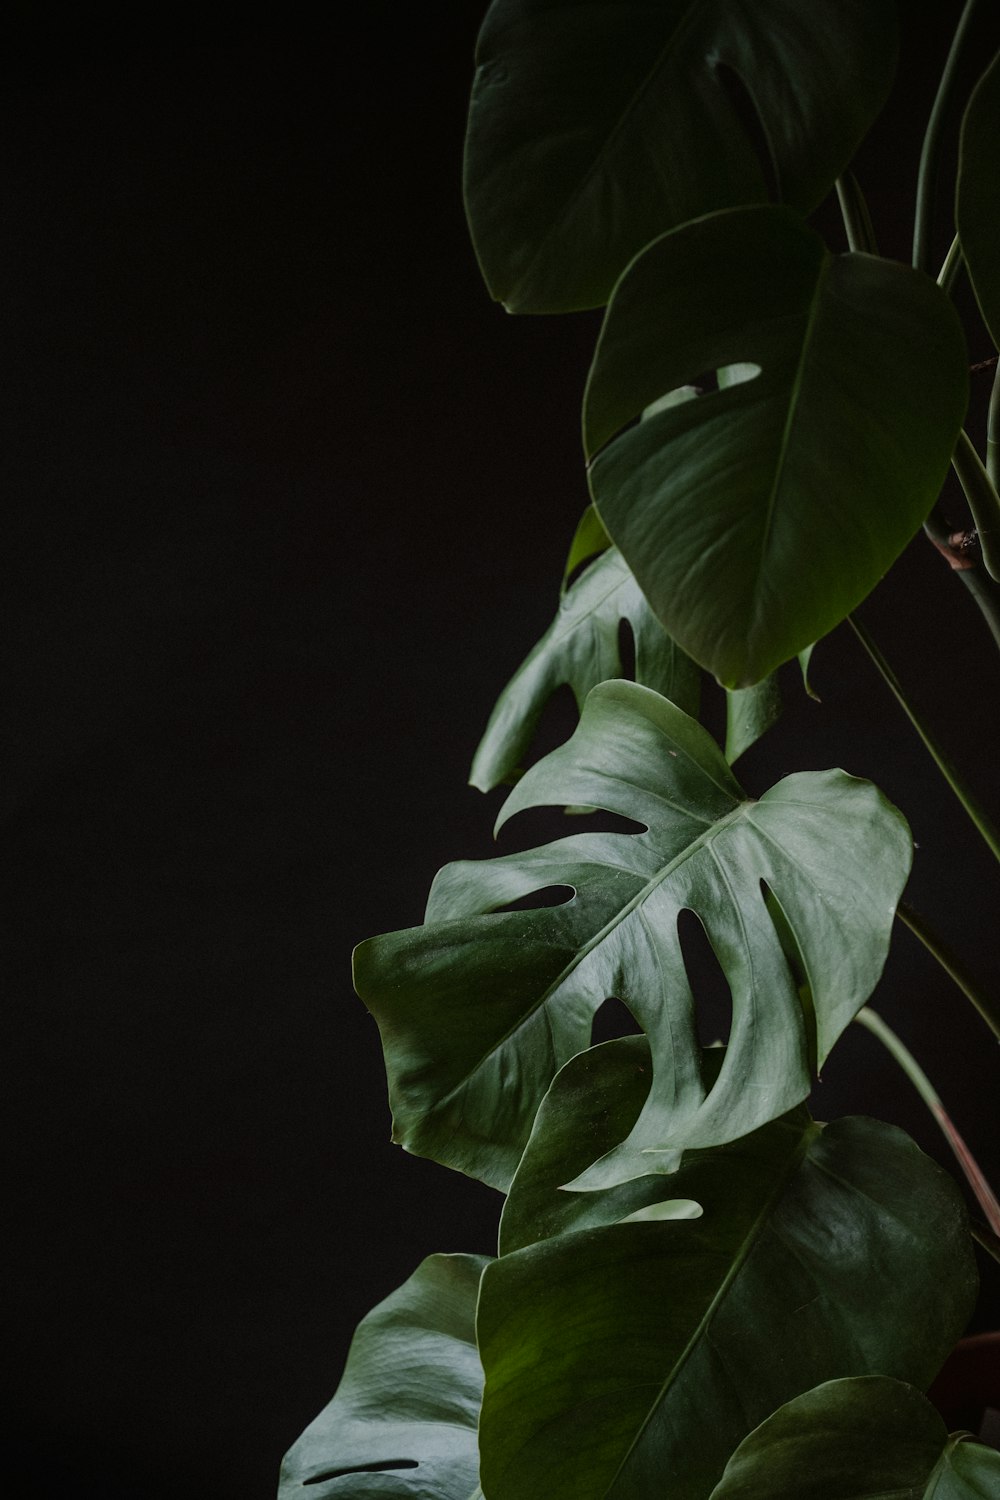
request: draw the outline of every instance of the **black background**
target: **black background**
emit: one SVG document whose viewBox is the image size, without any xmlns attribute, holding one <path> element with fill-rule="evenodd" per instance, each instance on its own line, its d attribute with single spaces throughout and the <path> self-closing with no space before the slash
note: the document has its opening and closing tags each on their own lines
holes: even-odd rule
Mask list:
<svg viewBox="0 0 1000 1500">
<path fill-rule="evenodd" d="M 432 874 L 450 858 L 488 855 L 495 805 L 464 786 L 471 754 L 499 688 L 552 616 L 564 550 L 586 497 L 578 439 L 578 404 L 597 320 L 510 320 L 487 299 L 465 233 L 459 186 L 464 115 L 479 4 L 364 5 L 347 24 L 172 21 L 169 33 L 38 19 L 7 52 L 0 109 L 3 555 L 5 1090 L 4 1470 L 34 1496 L 270 1496 L 282 1452 L 334 1390 L 353 1324 L 433 1249 L 492 1250 L 499 1197 L 391 1147 L 378 1035 L 350 986 L 349 949 L 363 936 L 417 922 Z M 996 867 L 845 631 L 818 647 L 813 671 L 822 706 L 805 701 L 789 673 L 786 718 L 738 767 L 751 793 L 791 770 L 838 765 L 875 779 L 909 816 L 919 845 L 910 893 L 996 991 Z M 999 664 L 966 594 L 919 538 L 862 613 L 994 816 Z M 984 1163 L 1000 1176 L 995 1104 L 999 1058 L 984 1026 L 906 933 L 899 934 L 878 1003 L 925 1062 Z M 919 138 L 956 4 L 904 6 L 904 69 L 885 126 L 860 161 L 886 251 L 906 258 Z M 816 1094 L 821 1117 L 866 1110 L 901 1123 L 941 1160 L 948 1158 L 921 1106 L 868 1035 L 846 1037 Z M 970 47 L 972 76 L 997 42 L 988 17 Z M 565 704 L 547 718 L 542 744 L 566 736 Z M 1000 1318 L 994 1275 L 976 1326 Z M 992 352 L 977 332 L 972 358 Z M 834 215 L 819 218 L 840 246 Z"/>
</svg>

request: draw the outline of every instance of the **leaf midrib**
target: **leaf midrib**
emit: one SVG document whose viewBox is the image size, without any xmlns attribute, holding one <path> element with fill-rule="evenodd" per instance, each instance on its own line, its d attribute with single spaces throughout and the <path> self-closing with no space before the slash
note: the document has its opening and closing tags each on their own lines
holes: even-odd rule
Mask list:
<svg viewBox="0 0 1000 1500">
<path fill-rule="evenodd" d="M 604 1500 L 611 1496 L 626 1464 L 640 1442 L 647 1427 L 689 1358 L 706 1333 L 718 1309 L 743 1266 L 775 1204 L 783 1195 L 791 1178 L 798 1172 L 814 1139 L 820 1134 L 822 1127 L 814 1122 L 810 1122 L 771 1192 L 741 1242 L 740 1248 L 711 1302 L 699 1321 L 684 1349 L 672 1365 L 647 1413 L 604 1491 Z"/>
<path fill-rule="evenodd" d="M 534 252 L 505 301 L 507 305 L 522 294 L 525 286 L 529 285 L 536 266 L 555 235 L 561 231 L 567 219 L 580 200 L 628 120 L 639 107 L 651 84 L 682 37 L 692 26 L 692 18 L 703 10 L 712 8 L 715 0 L 691 0 L 688 9 L 657 54 L 649 70 L 629 95 L 622 110 L 610 130 L 605 133 L 590 164 L 563 202 L 557 214 L 553 215 L 544 234 L 537 244 Z"/>
<path fill-rule="evenodd" d="M 717 820 L 644 884 L 642 888 L 579 950 L 533 1005 L 522 1013 L 517 1020 L 464 1074 L 462 1078 L 437 1101 L 436 1112 L 440 1112 L 462 1091 L 467 1088 L 472 1077 L 541 1009 L 587 957 L 646 900 L 649 895 L 689 858 L 708 845 L 726 829 L 756 805 L 753 800 L 748 799 Z"/>
</svg>

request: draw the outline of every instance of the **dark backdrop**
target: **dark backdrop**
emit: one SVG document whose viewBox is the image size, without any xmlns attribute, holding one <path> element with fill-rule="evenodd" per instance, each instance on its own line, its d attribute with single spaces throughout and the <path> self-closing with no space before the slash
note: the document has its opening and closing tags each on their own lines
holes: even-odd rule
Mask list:
<svg viewBox="0 0 1000 1500">
<path fill-rule="evenodd" d="M 486 855 L 495 804 L 464 787 L 469 760 L 498 689 L 551 617 L 564 548 L 586 497 L 578 444 L 578 404 L 596 320 L 511 320 L 487 300 L 466 238 L 459 193 L 461 138 L 478 4 L 367 4 L 344 26 L 176 23 L 168 36 L 38 20 L 8 53 L 0 109 L 0 303 L 2 307 L 4 828 L 6 1207 L 4 1467 L 29 1494 L 234 1500 L 271 1495 L 282 1451 L 334 1390 L 353 1324 L 433 1249 L 491 1250 L 499 1199 L 491 1191 L 391 1149 L 377 1032 L 350 988 L 349 949 L 361 937 L 418 921 L 430 877 L 450 857 Z M 789 770 L 835 764 L 875 777 L 910 816 L 920 846 L 911 892 L 995 987 L 995 868 L 850 638 L 839 631 L 814 657 L 820 707 L 789 686 L 786 719 L 740 766 L 753 792 Z M 997 664 L 964 592 L 920 539 L 863 613 L 994 813 Z M 976 1017 L 904 932 L 889 966 L 881 1006 L 929 1066 L 963 1127 L 996 1171 L 996 1050 Z M 888 250 L 908 253 L 902 203 L 914 180 L 918 142 L 904 127 L 929 108 L 933 62 L 956 5 L 905 7 L 908 82 L 863 166 Z M 815 1107 L 825 1117 L 860 1108 L 894 1118 L 946 1159 L 921 1108 L 868 1035 L 849 1036 L 828 1067 Z M 545 724 L 547 745 L 569 732 L 565 704 Z M 979 1320 L 998 1317 L 995 1281 Z"/>
</svg>

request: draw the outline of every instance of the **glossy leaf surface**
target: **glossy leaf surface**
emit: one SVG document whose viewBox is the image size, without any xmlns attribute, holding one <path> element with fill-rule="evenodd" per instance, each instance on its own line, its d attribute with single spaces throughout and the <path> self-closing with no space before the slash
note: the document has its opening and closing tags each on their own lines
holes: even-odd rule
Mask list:
<svg viewBox="0 0 1000 1500">
<path fill-rule="evenodd" d="M 983 317 L 995 346 L 1000 350 L 1000 181 L 997 164 L 1000 147 L 1000 57 L 999 53 L 976 87 L 968 104 L 962 127 L 956 210 L 956 222 L 969 274 Z"/>
<path fill-rule="evenodd" d="M 635 645 L 635 680 L 664 695 L 693 716 L 697 714 L 700 691 L 700 671 L 665 632 L 650 609 L 618 550 L 611 547 L 596 558 L 563 594 L 555 620 L 500 695 L 474 760 L 469 781 L 482 791 L 516 780 L 545 704 L 560 685 L 569 684 L 580 709 L 589 691 L 599 683 L 623 675 L 618 633 L 623 620 L 630 627 Z"/>
<path fill-rule="evenodd" d="M 663 1190 L 703 1205 L 703 1217 L 689 1221 L 611 1223 L 559 1235 L 500 1257 L 484 1274 L 477 1325 L 486 1378 L 480 1434 L 483 1489 L 491 1500 L 707 1500 L 736 1445 L 779 1406 L 826 1380 L 878 1372 L 919 1385 L 928 1383 L 967 1319 L 975 1294 L 975 1271 L 961 1199 L 953 1182 L 896 1128 L 866 1119 L 843 1119 L 823 1128 L 799 1111 L 729 1146 L 688 1158 Z M 618 1217 L 619 1191 L 605 1196 L 609 1214 Z"/>
<path fill-rule="evenodd" d="M 666 700 L 638 684 L 614 681 L 593 689 L 573 739 L 531 768 L 507 799 L 497 826 L 532 805 L 576 805 L 603 809 L 640 824 L 641 833 L 585 832 L 520 854 L 447 866 L 434 881 L 424 926 L 370 940 L 355 952 L 356 985 L 382 1029 L 396 1141 L 505 1189 L 519 1160 L 541 1098 L 560 1065 L 588 1044 L 594 1011 L 611 995 L 623 1000 L 650 1038 L 655 1077 L 641 1129 L 653 1121 L 666 1160 L 681 1148 L 733 1139 L 801 1101 L 810 1089 L 809 1055 L 822 1059 L 874 987 L 884 962 L 895 906 L 908 872 L 911 846 L 906 823 L 874 787 L 837 771 L 789 776 L 757 802 L 747 800 L 708 732 Z M 723 1071 L 711 1091 L 703 1079 L 692 995 L 678 939 L 677 918 L 685 908 L 698 913 L 734 997 L 732 1031 Z M 771 890 L 793 931 L 813 988 L 816 1034 L 813 1039 L 761 885 Z M 596 1169 L 589 1187 L 635 1175 L 632 1145 L 626 1142 Z M 574 892 L 562 905 L 504 912 L 500 909 L 555 885 Z"/>
<path fill-rule="evenodd" d="M 805 211 L 817 206 L 853 153 L 888 94 L 895 62 L 895 9 L 884 0 L 812 0 L 805 18 L 799 0 L 759 0 L 752 6 L 709 0 L 493 0 L 479 38 L 466 149 L 465 192 L 472 237 L 489 291 L 513 312 L 559 311 L 602 304 L 627 261 L 659 233 L 711 210 L 768 199 L 768 175 L 774 174 L 783 200 Z"/>
<path fill-rule="evenodd" d="M 282 1468 L 278 1500 L 420 1500 L 475 1500 L 478 1490 L 477 1426 L 482 1388 L 482 1371 L 475 1340 L 475 1307 L 485 1258 L 471 1255 L 434 1255 L 425 1260 L 411 1278 L 368 1314 L 357 1328 L 337 1394 L 291 1448 Z"/>
<path fill-rule="evenodd" d="M 964 337 L 949 299 L 929 278 L 907 267 L 863 255 L 831 256 L 816 233 L 785 208 L 761 206 L 712 215 L 658 239 L 623 275 L 609 306 L 585 396 L 584 423 L 592 493 L 603 521 L 667 632 L 729 687 L 748 687 L 834 627 L 872 589 L 927 516 L 946 473 L 965 409 L 968 383 Z M 662 393 L 688 383 L 699 372 L 740 363 L 758 365 L 761 374 L 634 422 Z"/>
<path fill-rule="evenodd" d="M 985 1500 L 1000 1493 L 1000 1453 L 968 1438 L 949 1437 L 938 1412 L 918 1390 L 883 1376 L 833 1381 L 803 1395 L 776 1412 L 744 1440 L 728 1464 L 711 1500 L 808 1500 Z"/>
</svg>

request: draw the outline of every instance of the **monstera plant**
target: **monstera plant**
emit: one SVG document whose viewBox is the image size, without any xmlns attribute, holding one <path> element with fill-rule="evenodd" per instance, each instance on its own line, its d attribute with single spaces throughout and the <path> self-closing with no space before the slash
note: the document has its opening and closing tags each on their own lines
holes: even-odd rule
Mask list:
<svg viewBox="0 0 1000 1500">
<path fill-rule="evenodd" d="M 1000 338 L 1000 58 L 964 101 L 954 91 L 975 0 L 963 9 L 925 136 L 915 200 L 913 264 L 884 259 L 851 160 L 885 104 L 896 67 L 896 16 L 885 0 L 492 0 L 480 33 L 466 147 L 466 199 L 473 242 L 489 292 L 515 314 L 606 308 L 582 403 L 591 504 L 572 537 L 556 620 L 502 692 L 471 768 L 476 787 L 512 786 L 496 827 L 540 805 L 572 811 L 574 832 L 535 848 L 445 867 L 432 885 L 422 926 L 363 941 L 355 955 L 355 987 L 381 1028 L 396 1142 L 504 1193 L 496 1257 L 435 1255 L 361 1323 L 337 1394 L 287 1455 L 280 1497 L 481 1500 L 761 1500 L 1000 1496 L 1000 1452 L 946 1428 L 925 1393 L 968 1321 L 978 1285 L 971 1240 L 998 1254 L 1000 1208 L 918 1064 L 870 1006 L 897 923 L 909 924 L 1000 1037 L 1000 1002 L 977 990 L 903 899 L 913 847 L 906 819 L 873 784 L 835 769 L 787 774 L 756 799 L 744 792 L 731 765 L 780 715 L 775 670 L 797 657 L 806 689 L 812 643 L 848 620 L 997 858 L 1000 838 L 916 713 L 880 650 L 851 615 L 922 527 L 970 590 L 994 634 L 1000 620 L 1000 381 L 985 433 L 966 428 L 971 352 L 951 293 L 964 275 L 973 290 L 978 340 Z M 886 1043 L 943 1124 L 970 1185 L 971 1214 L 956 1183 L 892 1124 L 852 1116 L 823 1125 L 806 1108 L 819 1067 L 857 1019 Z M 680 937 L 696 921 L 732 993 L 726 1045 L 702 1044 L 698 981 Z M 533 735 L 550 696 L 568 683 L 580 713 L 570 739 L 532 764 Z M 721 747 L 697 718 L 704 674 L 724 687 L 728 727 Z M 943 521 L 938 496 L 953 466 L 971 513 L 958 532 Z M 632 1033 L 593 1045 L 595 1015 L 612 998 L 630 1013 Z M 839 202 L 844 234 L 828 244 L 811 219 L 827 198 Z M 929 257 L 945 226 L 951 187 L 953 245 L 938 274 Z M 941 146 L 948 113 L 964 117 L 957 165 Z M 634 668 L 622 657 L 622 624 L 634 642 Z"/>
</svg>

